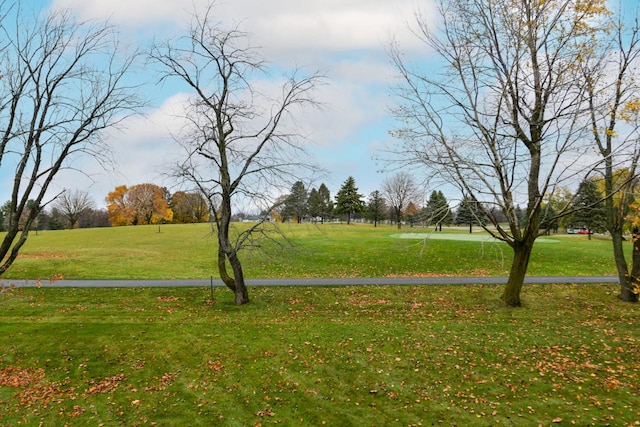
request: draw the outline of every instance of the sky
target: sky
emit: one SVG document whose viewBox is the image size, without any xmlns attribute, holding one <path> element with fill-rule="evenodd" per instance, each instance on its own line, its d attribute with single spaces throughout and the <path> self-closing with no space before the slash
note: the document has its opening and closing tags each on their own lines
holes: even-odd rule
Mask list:
<svg viewBox="0 0 640 427">
<path fill-rule="evenodd" d="M 349 176 L 353 176 L 361 194 L 367 196 L 382 186 L 385 151 L 394 143 L 389 131 L 394 126 L 389 110 L 393 102 L 391 91 L 395 73 L 387 52 L 392 39 L 398 40 L 404 50 L 418 52 L 425 49 L 411 31 L 416 11 L 420 10 L 423 16 L 431 16 L 432 0 L 329 0 L 313 1 L 287 0 L 218 0 L 215 6 L 215 18 L 226 26 L 238 24 L 249 34 L 265 59 L 276 69 L 290 69 L 298 67 L 311 71 L 320 71 L 328 76 L 327 83 L 316 94 L 325 107 L 319 111 L 311 111 L 297 119 L 304 133 L 309 136 L 308 149 L 318 163 L 329 172 L 314 187 L 324 182 L 334 195 Z M 158 71 L 147 67 L 136 76 L 144 85 L 142 94 L 151 101 L 144 115 L 127 119 L 122 130 L 108 134 L 117 167 L 116 172 L 106 172 L 98 164 L 84 159 L 77 163 L 85 174 L 66 171 L 58 177 L 57 188 L 86 189 L 92 194 L 98 207 L 104 207 L 106 194 L 120 184 L 131 185 L 149 182 L 175 189 L 172 184 L 163 174 L 163 168 L 180 154 L 170 135 L 178 130 L 180 123 L 176 118 L 176 106 L 188 96 L 179 85 L 157 83 Z M 154 40 L 184 34 L 187 29 L 193 8 L 204 9 L 207 2 L 203 0 L 43 0 L 29 3 L 44 10 L 48 8 L 67 8 L 79 19 L 106 19 L 119 28 L 123 41 L 144 48 Z"/>
</svg>

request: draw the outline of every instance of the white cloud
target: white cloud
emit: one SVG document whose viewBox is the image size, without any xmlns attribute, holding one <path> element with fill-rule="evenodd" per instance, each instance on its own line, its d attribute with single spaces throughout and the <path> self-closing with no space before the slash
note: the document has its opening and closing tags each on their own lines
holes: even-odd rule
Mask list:
<svg viewBox="0 0 640 427">
<path fill-rule="evenodd" d="M 227 27 L 238 23 L 252 38 L 253 44 L 263 49 L 262 53 L 270 64 L 283 69 L 299 66 L 305 69 L 327 72 L 329 83 L 318 90 L 318 100 L 327 106 L 324 110 L 307 110 L 298 120 L 301 132 L 317 143 L 312 149 L 318 156 L 318 162 L 336 169 L 335 181 L 340 184 L 349 174 L 354 176 L 363 189 L 375 188 L 379 183 L 363 183 L 360 179 L 376 180 L 375 171 L 377 167 L 372 160 L 372 147 L 389 138 L 384 125 L 389 105 L 389 85 L 394 72 L 389 63 L 386 50 L 392 37 L 400 41 L 403 49 L 414 50 L 420 44 L 410 30 L 418 4 L 415 0 L 326 0 L 311 2 L 288 0 L 219 0 L 214 7 L 214 18 Z M 115 185 L 148 182 L 161 183 L 160 169 L 177 154 L 178 149 L 169 136 L 168 128 L 176 132 L 182 126 L 175 109 L 187 98 L 185 94 L 171 94 L 172 87 L 166 86 L 160 90 L 170 95 L 146 117 L 128 120 L 126 130 L 110 137 L 120 175 L 110 178 L 99 191 L 103 191 L 102 199 Z M 194 4 L 199 8 L 206 8 L 207 0 L 52 0 L 52 7 L 67 7 L 83 19 L 108 18 L 135 42 L 148 43 L 152 35 L 160 38 L 180 34 L 188 25 Z M 431 0 L 419 3 L 422 10 L 431 10 Z"/>
<path fill-rule="evenodd" d="M 357 49 L 378 49 L 389 33 L 407 33 L 407 22 L 412 21 L 416 5 L 413 0 L 327 0 L 312 2 L 303 2 L 295 0 L 228 0 L 217 2 L 214 7 L 214 18 L 224 23 L 243 23 L 247 30 L 254 35 L 261 45 L 275 45 L 287 50 L 310 49 L 346 50 Z M 195 5 L 200 13 L 207 5 L 207 1 L 177 0 L 67 0 L 53 0 L 52 6 L 72 9 L 83 18 L 110 18 L 115 24 L 135 28 L 143 26 L 160 26 L 169 23 L 180 26 L 187 23 Z"/>
<path fill-rule="evenodd" d="M 144 116 L 133 116 L 124 121 L 119 129 L 111 131 L 105 138 L 108 145 L 111 149 L 114 169 L 107 169 L 89 157 L 74 158 L 72 168 L 61 172 L 57 178 L 50 194 L 56 194 L 64 189 L 84 189 L 90 193 L 99 207 L 103 207 L 105 196 L 118 185 L 132 185 L 149 182 L 164 186 L 171 186 L 171 180 L 165 177 L 168 165 L 174 163 L 180 153 L 170 134 L 177 134 L 182 127 L 182 104 L 188 99 L 185 93 L 178 93 L 166 99 L 162 105 Z"/>
</svg>

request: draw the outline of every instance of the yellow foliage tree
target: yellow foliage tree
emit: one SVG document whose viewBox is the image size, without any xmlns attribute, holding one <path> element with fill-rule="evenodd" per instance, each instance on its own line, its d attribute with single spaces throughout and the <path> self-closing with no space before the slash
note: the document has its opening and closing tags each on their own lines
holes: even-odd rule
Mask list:
<svg viewBox="0 0 640 427">
<path fill-rule="evenodd" d="M 130 224 L 130 218 L 129 207 L 126 200 L 127 188 L 126 184 L 121 186 L 117 186 L 114 191 L 108 193 L 106 199 L 109 216 L 109 220 L 112 226 L 122 226 Z"/>
<path fill-rule="evenodd" d="M 173 213 L 170 208 L 163 189 L 155 184 L 146 183 L 132 186 L 128 188 L 125 185 L 116 187 L 114 191 L 109 193 L 106 199 L 109 216 L 112 226 L 132 225 L 155 224 L 172 221 Z"/>
<path fill-rule="evenodd" d="M 127 195 L 128 202 L 131 206 L 132 218 L 132 224 L 136 225 L 149 224 L 156 224 L 164 222 L 171 222 L 173 214 L 170 208 L 163 189 L 155 184 L 146 183 L 135 185 L 129 188 Z"/>
</svg>

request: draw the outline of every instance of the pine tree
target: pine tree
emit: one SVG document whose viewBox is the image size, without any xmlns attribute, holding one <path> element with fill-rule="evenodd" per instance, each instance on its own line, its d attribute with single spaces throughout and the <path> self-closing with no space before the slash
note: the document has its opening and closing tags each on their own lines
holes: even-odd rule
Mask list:
<svg viewBox="0 0 640 427">
<path fill-rule="evenodd" d="M 606 214 L 604 205 L 602 202 L 603 195 L 598 189 L 597 183 L 592 180 L 585 180 L 580 183 L 574 202 L 574 208 L 577 211 L 570 217 L 574 227 L 585 228 L 590 238 L 591 232 L 603 232 L 606 228 Z"/>
<path fill-rule="evenodd" d="M 303 182 L 301 181 L 296 181 L 292 186 L 290 195 L 287 198 L 285 202 L 285 210 L 287 215 L 295 219 L 297 223 L 301 223 L 306 217 L 308 210 L 308 202 L 309 196 Z"/>
<path fill-rule="evenodd" d="M 452 223 L 452 213 L 447 200 L 441 191 L 434 191 L 431 194 L 424 211 L 426 217 L 425 219 L 428 224 L 435 225 L 436 229 L 442 231 L 442 225 L 448 225 Z"/>
<path fill-rule="evenodd" d="M 326 219 L 330 219 L 333 208 L 333 201 L 332 203 L 329 190 L 323 182 L 318 189 L 312 189 L 309 194 L 308 202 L 309 216 L 313 218 L 320 218 L 322 224 Z"/>
<path fill-rule="evenodd" d="M 379 221 L 386 218 L 386 213 L 388 209 L 386 202 L 381 193 L 377 189 L 370 194 L 368 202 L 367 207 L 368 218 L 374 223 L 374 227 L 376 227 Z"/>
<path fill-rule="evenodd" d="M 482 225 L 486 223 L 486 220 L 484 216 L 481 212 L 476 203 L 465 196 L 461 202 L 458 208 L 455 221 L 456 225 L 469 225 L 469 231 L 471 234 L 474 225 Z"/>
<path fill-rule="evenodd" d="M 352 215 L 361 212 L 364 206 L 364 202 L 362 199 L 362 195 L 358 193 L 358 189 L 355 185 L 355 181 L 353 177 L 349 177 L 344 183 L 336 196 L 336 211 L 337 213 L 346 215 L 347 219 L 347 224 L 350 224 Z"/>
</svg>

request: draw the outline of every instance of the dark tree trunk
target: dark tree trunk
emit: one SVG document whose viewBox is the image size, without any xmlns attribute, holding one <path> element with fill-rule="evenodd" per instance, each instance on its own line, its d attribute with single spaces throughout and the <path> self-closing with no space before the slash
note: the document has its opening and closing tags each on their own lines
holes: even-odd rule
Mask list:
<svg viewBox="0 0 640 427">
<path fill-rule="evenodd" d="M 219 274 L 221 279 L 229 289 L 235 292 L 235 284 L 233 279 L 228 273 L 226 267 L 226 256 L 220 245 L 218 252 L 218 257 L 217 262 Z"/>
<path fill-rule="evenodd" d="M 397 227 L 399 229 L 401 229 L 402 223 L 401 225 L 402 219 L 402 208 L 400 207 L 394 207 L 395 215 L 396 215 Z"/>
<path fill-rule="evenodd" d="M 239 259 L 235 250 L 230 244 L 227 237 L 221 236 L 220 247 L 218 254 L 218 268 L 221 278 L 227 287 L 234 292 L 236 304 L 240 305 L 248 303 L 249 301 L 248 291 L 244 279 L 243 270 Z M 228 274 L 226 266 L 226 261 L 228 261 L 231 267 L 233 274 L 233 278 Z"/>
<path fill-rule="evenodd" d="M 516 242 L 513 248 L 514 252 L 513 260 L 507 284 L 501 297 L 507 306 L 512 307 L 520 307 L 522 304 L 520 296 L 533 247 L 533 242 L 528 244 L 525 242 Z"/>
<path fill-rule="evenodd" d="M 0 276 L 2 276 L 12 265 L 17 258 L 19 251 L 26 242 L 29 231 L 36 218 L 39 213 L 39 209 L 29 209 L 26 221 L 22 225 L 22 230 L 20 230 L 21 226 L 20 219 L 25 208 L 20 205 L 17 209 L 15 201 L 11 209 L 16 213 L 9 215 L 9 227 L 0 245 Z"/>
<path fill-rule="evenodd" d="M 223 191 L 222 200 L 220 207 L 220 218 L 216 222 L 219 248 L 218 249 L 218 268 L 221 278 L 227 287 L 234 292 L 236 304 L 241 305 L 249 302 L 248 290 L 244 281 L 244 277 L 240 259 L 238 258 L 237 249 L 232 243 L 229 236 L 230 223 L 231 219 L 231 201 L 230 192 Z M 233 273 L 233 278 L 228 274 L 226 264 L 228 260 Z M 225 176 L 224 183 L 228 182 L 228 176 Z"/>
<path fill-rule="evenodd" d="M 247 288 L 244 279 L 243 271 L 240 260 L 235 252 L 234 252 L 228 256 L 229 262 L 233 271 L 234 275 L 235 291 L 234 289 L 235 299 L 235 304 L 240 305 L 245 304 L 249 302 L 249 297 Z"/>
</svg>

